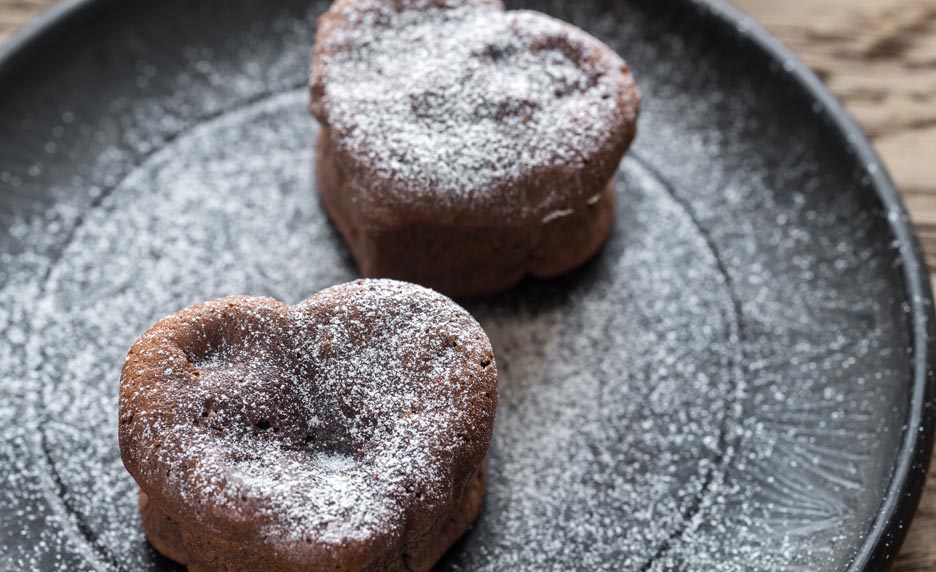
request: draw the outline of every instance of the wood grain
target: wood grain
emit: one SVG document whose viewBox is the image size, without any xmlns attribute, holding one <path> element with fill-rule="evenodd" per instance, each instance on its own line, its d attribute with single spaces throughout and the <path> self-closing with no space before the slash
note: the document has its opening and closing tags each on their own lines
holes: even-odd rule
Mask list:
<svg viewBox="0 0 936 572">
<path fill-rule="evenodd" d="M 43 9 L 55 3 L 54 0 L 0 0 L 0 42 L 4 41 L 15 31 L 30 21 Z"/>
<path fill-rule="evenodd" d="M 733 0 L 739 6 L 790 46 L 818 73 L 858 120 L 872 139 L 902 192 L 911 215 L 917 226 L 931 268 L 936 268 L 936 0 Z M 892 572 L 931 572 L 936 570 L 936 479 L 929 480 L 919 512 Z M 0 43 L 33 17 L 55 0 L 0 0 Z"/>
</svg>

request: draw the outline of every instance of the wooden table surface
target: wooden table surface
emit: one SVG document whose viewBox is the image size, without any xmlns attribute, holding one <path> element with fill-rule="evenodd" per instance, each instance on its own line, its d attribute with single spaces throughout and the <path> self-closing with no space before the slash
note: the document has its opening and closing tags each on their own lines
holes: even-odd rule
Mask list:
<svg viewBox="0 0 936 572">
<path fill-rule="evenodd" d="M 899 187 L 920 235 L 931 268 L 936 268 L 936 0 L 733 0 L 741 7 L 798 53 L 825 81 L 869 134 Z M 919 512 L 893 572 L 936 572 L 936 477 L 929 481 Z M 4 39 L 56 0 L 0 0 L 0 42 Z"/>
</svg>

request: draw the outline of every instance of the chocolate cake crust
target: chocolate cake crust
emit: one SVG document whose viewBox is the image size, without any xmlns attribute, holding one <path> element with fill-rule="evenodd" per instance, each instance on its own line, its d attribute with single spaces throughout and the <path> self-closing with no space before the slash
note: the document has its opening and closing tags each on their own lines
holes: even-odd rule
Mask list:
<svg viewBox="0 0 936 572">
<path fill-rule="evenodd" d="M 141 487 L 141 513 L 148 538 L 158 551 L 196 571 L 427 571 L 470 526 L 484 499 L 484 462 L 490 442 L 497 399 L 497 374 L 491 347 L 482 329 L 466 312 L 445 297 L 419 286 L 386 280 L 364 280 L 329 288 L 292 307 L 268 298 L 231 297 L 198 304 L 162 320 L 141 336 L 131 349 L 121 375 L 119 436 L 123 463 Z"/>
<path fill-rule="evenodd" d="M 610 231 L 614 208 L 613 176 L 636 131 L 639 94 L 628 66 L 609 47 L 573 26 L 532 11 L 505 11 L 499 2 L 454 0 L 338 0 L 319 22 L 311 85 L 311 109 L 322 128 L 317 147 L 317 184 L 325 206 L 347 242 L 363 274 L 409 279 L 454 295 L 485 293 L 509 287 L 525 274 L 549 277 L 578 266 L 596 252 Z M 490 253 L 506 251 L 505 259 Z"/>
</svg>

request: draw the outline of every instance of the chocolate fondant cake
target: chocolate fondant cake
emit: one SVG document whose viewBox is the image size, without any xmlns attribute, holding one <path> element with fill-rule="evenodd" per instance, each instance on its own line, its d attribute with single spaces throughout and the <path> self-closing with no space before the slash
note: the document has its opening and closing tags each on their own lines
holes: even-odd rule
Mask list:
<svg viewBox="0 0 936 572">
<path fill-rule="evenodd" d="M 317 182 L 321 199 L 365 276 L 401 278 L 430 286 L 452 295 L 475 295 L 507 288 L 529 273 L 540 278 L 558 275 L 580 265 L 599 250 L 611 228 L 615 204 L 614 172 L 634 136 L 640 96 L 627 65 L 606 45 L 573 26 L 532 11 L 506 11 L 494 0 L 337 0 L 319 22 L 311 83 L 311 110 L 321 125 L 317 146 Z"/>
<path fill-rule="evenodd" d="M 231 297 L 198 304 L 164 319 L 143 334 L 130 351 L 120 379 L 119 443 L 124 463 L 141 488 L 140 505 L 146 535 L 158 551 L 193 571 L 426 572 L 475 520 L 484 495 L 484 461 L 490 443 L 497 400 L 497 374 L 489 341 L 473 317 L 447 298 L 422 287 L 388 280 L 363 280 L 327 289 L 293 307 L 269 298 Z"/>
</svg>

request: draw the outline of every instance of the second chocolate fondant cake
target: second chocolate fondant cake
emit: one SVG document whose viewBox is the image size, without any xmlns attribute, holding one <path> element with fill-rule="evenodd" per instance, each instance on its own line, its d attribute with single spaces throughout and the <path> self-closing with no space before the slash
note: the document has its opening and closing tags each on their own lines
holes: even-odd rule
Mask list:
<svg viewBox="0 0 936 572">
<path fill-rule="evenodd" d="M 363 275 L 407 279 L 455 295 L 483 294 L 510 287 L 527 274 L 548 278 L 577 267 L 598 251 L 611 230 L 615 203 L 614 172 L 635 135 L 639 95 L 627 65 L 607 46 L 577 28 L 533 11 L 505 11 L 499 2 L 478 0 L 338 0 L 319 21 L 311 87 L 311 110 L 322 126 L 317 145 L 317 182 L 324 206 L 344 237 Z"/>
<path fill-rule="evenodd" d="M 485 459 L 491 439 L 497 398 L 497 372 L 488 338 L 470 315 L 444 296 L 411 284 L 377 279 L 333 286 L 292 307 L 268 298 L 232 297 L 201 303 L 164 319 L 142 335 L 130 351 L 121 375 L 119 437 L 122 460 L 141 488 L 140 509 L 146 536 L 159 552 L 197 572 L 428 572 L 445 551 L 468 530 L 481 508 L 485 486 Z"/>
</svg>

